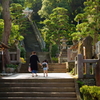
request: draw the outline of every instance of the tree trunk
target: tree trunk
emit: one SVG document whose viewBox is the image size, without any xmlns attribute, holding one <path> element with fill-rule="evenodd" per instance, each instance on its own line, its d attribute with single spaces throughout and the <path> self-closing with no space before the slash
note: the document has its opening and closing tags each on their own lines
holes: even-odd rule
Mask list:
<svg viewBox="0 0 100 100">
<path fill-rule="evenodd" d="M 4 22 L 4 30 L 2 40 L 3 43 L 8 46 L 8 41 L 11 29 L 11 21 L 9 8 L 9 4 L 10 0 L 2 0 L 3 16 Z M 8 49 L 5 49 L 4 54 L 4 62 L 5 64 L 9 64 L 10 62 L 10 58 L 9 54 Z"/>
</svg>

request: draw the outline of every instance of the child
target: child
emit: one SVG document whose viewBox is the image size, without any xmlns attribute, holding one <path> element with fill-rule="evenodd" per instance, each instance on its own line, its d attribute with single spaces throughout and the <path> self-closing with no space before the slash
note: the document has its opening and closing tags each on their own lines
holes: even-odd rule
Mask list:
<svg viewBox="0 0 100 100">
<path fill-rule="evenodd" d="M 45 73 L 47 78 L 48 74 L 48 64 L 47 60 L 44 60 L 42 64 L 43 68 L 44 76 L 45 78 Z"/>
</svg>

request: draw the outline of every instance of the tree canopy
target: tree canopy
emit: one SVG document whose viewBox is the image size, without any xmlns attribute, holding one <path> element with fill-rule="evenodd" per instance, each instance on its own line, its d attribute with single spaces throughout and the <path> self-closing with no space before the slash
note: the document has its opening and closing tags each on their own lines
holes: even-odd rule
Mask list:
<svg viewBox="0 0 100 100">
<path fill-rule="evenodd" d="M 99 18 L 100 14 L 99 12 L 100 10 L 100 1 L 98 0 L 90 0 L 85 2 L 84 3 L 85 7 L 83 11 L 85 12 L 79 14 L 75 17 L 75 21 L 79 22 L 78 23 L 76 27 L 76 32 L 72 34 L 74 40 L 75 39 L 79 39 L 79 37 L 83 38 L 89 35 L 93 37 L 94 39 L 95 44 L 100 38 L 99 33 L 100 35 L 100 25 L 99 27 L 100 20 L 100 16 Z"/>
<path fill-rule="evenodd" d="M 23 14 L 22 10 L 26 8 L 27 7 L 30 9 L 32 9 L 34 13 L 32 15 L 32 19 L 33 23 L 35 21 L 38 26 L 39 30 L 40 30 L 44 40 L 45 40 L 46 44 L 54 43 L 52 44 L 58 43 L 59 45 L 61 37 L 62 38 L 65 37 L 69 42 L 73 40 L 78 40 L 81 38 L 83 38 L 89 35 L 97 38 L 94 38 L 94 42 L 98 41 L 100 37 L 99 38 L 100 28 L 99 24 L 100 22 L 99 18 L 100 14 L 99 15 L 100 8 L 100 4 L 99 0 L 10 0 L 10 12 L 12 21 L 11 35 L 13 39 L 18 38 L 16 39 L 20 40 L 24 39 L 24 35 L 27 34 L 28 34 L 32 31 L 28 31 L 32 28 L 30 23 L 26 17 Z M 0 28 L 0 38 L 2 38 L 3 27 L 2 12 L 2 8 L 0 5 L 0 17 L 1 21 Z M 11 43 L 10 41 L 9 43 Z"/>
<path fill-rule="evenodd" d="M 64 8 L 58 7 L 54 9 L 53 8 L 51 15 L 50 13 L 49 19 L 44 20 L 44 22 L 43 22 L 45 25 L 42 31 L 44 35 L 45 36 L 47 37 L 44 37 L 46 41 L 49 41 L 47 42 L 51 41 L 53 43 L 59 44 L 61 39 L 65 37 L 68 39 L 70 38 L 71 30 L 72 29 L 74 25 L 70 24 L 69 25 L 69 21 L 68 10 Z"/>
</svg>

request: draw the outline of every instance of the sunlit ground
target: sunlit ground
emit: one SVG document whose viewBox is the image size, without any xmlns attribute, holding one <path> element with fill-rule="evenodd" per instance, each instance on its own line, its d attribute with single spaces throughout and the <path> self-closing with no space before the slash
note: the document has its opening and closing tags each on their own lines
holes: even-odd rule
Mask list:
<svg viewBox="0 0 100 100">
<path fill-rule="evenodd" d="M 18 73 L 16 74 L 7 76 L 3 76 L 2 79 L 51 79 L 64 78 L 74 78 L 68 73 L 48 73 L 48 77 L 44 77 L 43 73 L 38 73 L 38 76 L 33 75 L 35 76 L 33 78 L 31 73 Z"/>
</svg>

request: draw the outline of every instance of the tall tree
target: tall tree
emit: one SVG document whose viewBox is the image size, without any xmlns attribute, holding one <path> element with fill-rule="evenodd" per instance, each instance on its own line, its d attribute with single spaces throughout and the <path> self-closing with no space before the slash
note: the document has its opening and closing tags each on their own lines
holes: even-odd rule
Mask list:
<svg viewBox="0 0 100 100">
<path fill-rule="evenodd" d="M 100 34 L 99 36 L 100 32 L 100 24 L 99 26 L 100 22 L 100 0 L 86 0 L 88 1 L 84 2 L 85 8 L 84 9 L 84 13 L 82 13 L 78 14 L 75 18 L 75 21 L 79 22 L 78 23 L 78 25 L 76 27 L 77 32 L 73 33 L 73 35 L 71 35 L 75 38 L 73 39 L 79 39 L 80 37 L 83 38 L 89 35 L 93 37 L 94 41 L 94 45 L 99 39 L 100 41 Z"/>
<path fill-rule="evenodd" d="M 8 40 L 10 35 L 11 27 L 11 21 L 9 8 L 9 4 L 10 0 L 2 0 L 3 16 L 4 22 L 4 29 L 2 38 L 2 42 L 6 44 L 8 47 Z M 10 63 L 10 57 L 8 51 L 8 49 L 5 49 L 5 55 L 4 53 L 5 57 L 5 61 L 6 63 Z"/>
<path fill-rule="evenodd" d="M 64 37 L 68 39 L 70 39 L 70 34 L 72 33 L 73 29 L 74 29 L 72 24 L 69 24 L 69 16 L 66 14 L 68 14 L 68 10 L 64 8 L 60 7 L 58 7 L 54 9 L 53 10 L 52 14 L 50 14 L 49 19 L 44 20 L 44 22 L 42 22 L 46 25 L 45 26 L 42 31 L 43 32 L 43 36 L 47 38 L 43 38 L 47 41 L 46 42 L 52 43 L 50 42 L 55 43 L 59 45 L 60 44 L 60 40 Z"/>
<path fill-rule="evenodd" d="M 70 8 L 69 2 L 72 0 L 42 0 L 42 6 L 38 13 L 41 17 L 46 18 L 48 18 L 50 14 L 51 14 L 53 9 L 57 7 L 62 7 L 66 9 L 68 9 L 69 12 Z"/>
</svg>

